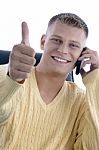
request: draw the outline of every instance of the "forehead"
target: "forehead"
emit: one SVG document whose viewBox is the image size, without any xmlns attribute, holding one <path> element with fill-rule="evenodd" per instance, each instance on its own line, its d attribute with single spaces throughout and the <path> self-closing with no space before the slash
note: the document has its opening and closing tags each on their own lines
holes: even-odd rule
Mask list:
<svg viewBox="0 0 99 150">
<path fill-rule="evenodd" d="M 80 40 L 85 40 L 86 38 L 85 31 L 83 29 L 74 27 L 71 26 L 60 22 L 61 21 L 57 21 L 55 22 L 51 25 L 49 26 L 47 30 L 47 34 L 50 36 L 57 35 L 65 39 L 65 38 L 69 37 L 67 38 L 72 38 L 74 40 L 75 39 L 79 41 Z"/>
</svg>

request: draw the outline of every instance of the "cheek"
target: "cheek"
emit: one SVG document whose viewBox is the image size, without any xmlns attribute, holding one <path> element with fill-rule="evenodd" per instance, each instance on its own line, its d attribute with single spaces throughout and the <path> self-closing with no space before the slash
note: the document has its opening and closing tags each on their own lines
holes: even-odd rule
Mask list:
<svg viewBox="0 0 99 150">
<path fill-rule="evenodd" d="M 45 43 L 44 48 L 45 50 L 49 50 L 50 51 L 59 49 L 59 45 L 51 42 L 49 41 Z"/>
<path fill-rule="evenodd" d="M 59 47 L 57 45 L 48 43 L 46 45 L 45 43 L 44 50 L 50 52 L 58 50 Z"/>
<path fill-rule="evenodd" d="M 74 62 L 76 62 L 80 56 L 81 52 L 79 53 L 80 52 L 75 52 L 71 54 L 71 56 Z"/>
</svg>

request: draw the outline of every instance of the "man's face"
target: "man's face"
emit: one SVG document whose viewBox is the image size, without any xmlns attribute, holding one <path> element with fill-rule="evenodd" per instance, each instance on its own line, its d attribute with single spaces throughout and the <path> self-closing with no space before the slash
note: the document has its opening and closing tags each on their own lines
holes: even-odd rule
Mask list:
<svg viewBox="0 0 99 150">
<path fill-rule="evenodd" d="M 48 29 L 46 35 L 43 35 L 41 41 L 41 49 L 45 50 L 44 51 L 43 59 L 42 59 L 41 63 L 43 63 L 43 68 L 50 72 L 58 74 L 64 74 L 64 75 L 69 72 L 74 68 L 74 65 L 80 55 L 81 52 L 85 44 L 86 39 L 85 32 L 81 29 L 74 27 L 68 26 L 70 25 L 62 24 L 61 22 L 57 21 L 51 25 Z"/>
</svg>

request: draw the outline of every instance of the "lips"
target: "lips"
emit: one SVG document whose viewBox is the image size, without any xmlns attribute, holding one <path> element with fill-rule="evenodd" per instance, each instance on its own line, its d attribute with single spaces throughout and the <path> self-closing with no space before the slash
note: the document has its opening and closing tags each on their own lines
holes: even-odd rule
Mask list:
<svg viewBox="0 0 99 150">
<path fill-rule="evenodd" d="M 60 57 L 54 56 L 51 57 L 56 61 L 60 62 L 61 63 L 67 63 L 72 62 L 68 60 Z"/>
</svg>

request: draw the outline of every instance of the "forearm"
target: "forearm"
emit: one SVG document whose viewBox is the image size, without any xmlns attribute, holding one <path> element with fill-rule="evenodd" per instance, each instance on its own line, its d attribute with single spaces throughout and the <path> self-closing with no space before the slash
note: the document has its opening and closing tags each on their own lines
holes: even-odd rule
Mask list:
<svg viewBox="0 0 99 150">
<path fill-rule="evenodd" d="M 87 110 L 85 114 L 86 124 L 86 126 L 84 130 L 83 137 L 81 137 L 85 139 L 84 141 L 83 139 L 83 144 L 87 146 L 86 147 L 88 146 L 88 149 L 93 150 L 93 149 L 98 150 L 99 148 L 99 69 L 96 69 L 87 76 L 85 77 L 83 81 L 86 87 L 86 101 L 88 109 Z"/>
<path fill-rule="evenodd" d="M 86 95 L 89 109 L 89 113 L 92 120 L 96 127 L 97 126 L 99 129 L 99 69 L 96 69 L 96 70 L 92 72 L 83 80 L 86 87 Z"/>
<path fill-rule="evenodd" d="M 99 98 L 99 70 L 96 70 L 92 72 L 87 76 L 83 79 L 83 81 L 86 87 L 86 91 L 85 98 L 84 97 L 83 102 L 85 102 L 84 106 L 83 104 L 80 110 L 80 114 L 82 114 L 79 120 L 79 124 L 78 127 L 76 140 L 74 146 L 74 150 L 87 150 L 85 149 L 92 150 L 99 150 L 99 100 L 98 102 Z"/>
</svg>

